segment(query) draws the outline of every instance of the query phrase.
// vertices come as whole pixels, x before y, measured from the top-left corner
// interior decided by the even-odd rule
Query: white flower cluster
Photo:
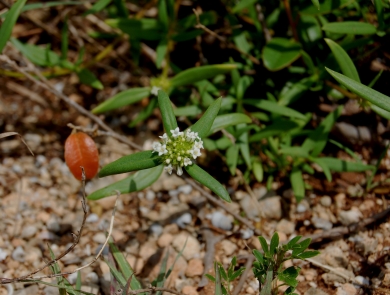
[[[152,146],[153,148],[153,152],[156,152],[162,158],[165,165],[165,169],[170,175],[175,168],[178,176],[182,175],[183,171],[181,167],[190,165],[193,163],[191,159],[195,160],[195,159],[201,155],[201,149],[203,149],[203,142],[199,136],[197,132],[193,132],[189,129],[183,132],[180,131],[178,127],[175,129],[170,131],[172,136],[170,137],[165,133],[161,136],[162,142],[154,142]]]

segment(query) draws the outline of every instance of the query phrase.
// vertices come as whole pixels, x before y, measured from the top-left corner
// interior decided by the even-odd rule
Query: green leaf
[[[295,237],[290,240],[287,244],[288,249],[290,249],[291,250],[294,245],[300,240],[302,236],[299,236],[299,235]]]
[[[305,120],[306,116],[295,110],[285,106],[283,106],[275,102],[263,99],[246,99],[242,102],[245,104],[248,104],[256,107],[263,110],[268,111],[273,114],[276,114],[289,117],[292,118],[296,118]]]
[[[210,129],[209,135],[214,133],[220,130],[225,128],[243,123],[251,123],[252,121],[250,117],[244,114],[240,113],[233,113],[231,114],[227,114],[221,115],[216,117]]]
[[[156,65],[158,69],[160,69],[165,56],[167,52],[168,46],[168,42],[167,37],[163,37],[157,46],[156,51]]]
[[[165,34],[164,29],[159,21],[155,19],[149,18],[137,19],[120,18],[116,19],[107,19],[105,22],[110,26],[114,28],[118,28],[119,29],[130,36],[130,39],[149,40],[161,40],[161,36]]]
[[[115,190],[117,190],[122,194],[140,191],[148,187],[154,183],[160,176],[163,170],[164,165],[160,165],[155,167],[136,172],[136,173],[124,179],[111,184],[103,188],[97,190],[89,195],[88,194],[88,199],[93,200],[97,200],[105,197],[114,195],[116,194]]]
[[[309,246],[311,242],[311,240],[312,239],[308,238],[304,240],[294,246],[300,246],[298,247],[294,247],[294,249],[292,253],[293,256],[297,255],[301,253],[306,250]]]
[[[249,138],[249,142],[257,142],[264,138],[270,137],[272,136],[279,135],[279,136],[296,128],[299,126],[296,122],[289,120],[278,118],[270,125],[253,135]]]
[[[378,29],[380,31],[384,30],[385,26],[384,18],[384,14],[382,0],[374,0],[374,1],[376,12],[377,17],[379,26]]]
[[[322,169],[325,176],[327,180],[327,181],[331,182],[332,181],[332,177],[331,172],[329,168],[325,162],[323,162],[322,158],[313,158],[315,159],[311,159],[311,161],[319,165]]]
[[[0,28],[0,55],[6,45],[6,44],[12,33],[13,28],[20,14],[22,9],[26,2],[26,0],[18,0],[10,9],[8,13],[6,18],[2,24]]]
[[[112,0],[97,0],[99,1],[95,2],[93,6],[85,12],[84,11],[83,16],[85,16],[89,14],[94,14],[102,10],[110,4]]]
[[[273,274],[273,270],[271,269],[272,270],[267,270],[267,273],[263,289],[261,290],[260,295],[268,295],[272,294],[272,288]]]
[[[222,284],[221,279],[220,270],[218,266],[217,262],[215,262],[215,275],[216,273],[215,280],[215,295],[223,295],[222,290]]]
[[[237,137],[237,141],[236,143],[239,147],[242,156],[248,169],[250,170],[252,169],[252,165],[250,153],[250,149],[248,139],[248,131],[244,131],[243,133],[238,136]],[[238,133],[243,130],[246,130],[247,126],[244,122],[243,124],[238,124],[236,130],[237,128],[237,133]]]
[[[242,275],[242,273],[246,270],[244,269],[246,268],[242,267],[236,271],[229,277],[229,281],[233,281],[237,278]]]
[[[257,260],[258,261],[262,264],[264,263],[264,258],[262,254],[259,250],[255,249],[252,252],[253,254]]]
[[[320,10],[320,5],[319,0],[311,0],[314,6],[319,10]]]
[[[131,284],[130,282],[131,290],[137,290],[142,289],[142,285],[141,284],[135,276],[134,270],[132,268],[126,259],[126,258],[114,243],[114,242],[111,236],[108,243],[109,244],[110,250],[125,280],[128,281],[131,277]],[[140,295],[145,294],[144,292]]]
[[[330,170],[338,172],[363,172],[368,170],[372,170],[376,167],[374,166],[361,163],[356,163],[343,160],[337,158],[323,157],[320,159],[322,160],[322,164],[327,166]]]
[[[153,98],[152,98],[147,106],[138,113],[137,117],[128,124],[128,125],[130,128],[134,127],[140,122],[145,120],[150,117],[153,112],[153,111],[157,106],[158,105],[157,98],[155,97]]]
[[[237,66],[234,64],[220,64],[216,65],[211,65],[196,67],[185,70],[181,72],[171,79],[171,87],[177,87],[192,84],[196,82],[214,77],[218,75],[227,73],[236,68]]]
[[[376,31],[376,27],[368,23],[366,23],[355,21],[345,21],[343,22],[337,22],[329,23],[325,24],[322,28],[322,30],[333,33],[344,34],[364,35],[371,34],[375,34],[377,30]]]
[[[196,132],[198,132],[199,137],[201,138],[206,137],[210,130],[217,116],[221,106],[222,98],[219,98],[211,104],[202,117],[192,126],[191,127],[191,131]]]
[[[280,95],[278,103],[280,105],[286,106],[296,101],[301,97],[302,97],[305,92],[308,91],[313,84],[318,78],[314,75],[309,77],[304,78],[296,83],[292,84],[291,86],[285,87],[283,89]]]
[[[341,84],[347,88],[354,93],[365,99],[370,102],[387,111],[390,112],[390,97],[383,94],[370,88],[343,75],[327,68],[326,69],[329,74]]]
[[[253,173],[255,177],[258,182],[262,182],[264,177],[264,170],[262,164],[258,161],[254,161],[253,163],[252,170],[253,168]]]
[[[119,108],[128,105],[133,104],[137,102],[150,95],[150,87],[143,87],[141,88],[134,88],[123,91],[117,94],[96,107],[91,112],[95,114],[98,114]]]
[[[320,254],[320,251],[312,250],[314,251],[306,251],[296,256],[299,258],[302,259],[311,258],[316,256]]]
[[[62,288],[59,288],[59,295],[66,295],[67,293],[65,287],[64,281],[64,277],[60,276],[57,276],[56,278],[57,284]],[[60,266],[59,265],[57,261],[54,262],[54,263],[50,265],[51,271],[55,274],[60,274],[61,272]],[[48,246],[49,248],[50,256],[53,261],[54,259],[55,261],[56,257],[50,246]]]
[[[186,166],[185,169],[191,177],[202,184],[208,188],[216,194],[222,199],[225,201],[230,203],[231,201],[230,197],[228,193],[221,183],[220,183],[208,173],[201,168],[197,165],[195,164],[191,164],[193,165]]]
[[[237,145],[231,145],[226,151],[226,163],[228,167],[231,174],[232,175],[234,176],[236,174],[236,170],[238,158],[239,148]]]
[[[202,110],[196,105],[188,105],[190,106],[178,107],[174,109],[174,113],[176,117],[182,116],[187,117],[196,116],[202,113]]]
[[[269,250],[271,255],[277,254],[276,253],[276,251],[279,244],[279,236],[277,232],[275,232],[272,237],[270,243],[270,250]]]
[[[340,67],[340,68],[344,75],[358,82],[360,82],[360,80],[359,75],[353,62],[345,50],[339,45],[335,42],[329,39],[326,38],[324,39],[330,48],[336,60]]]
[[[55,52],[48,49],[30,44],[24,44],[15,38],[11,38],[12,43],[25,57],[35,64],[39,66],[45,66],[49,67],[54,66],[60,64],[61,60],[60,56],[55,53]]]
[[[256,0],[241,0],[243,1],[239,1],[232,9],[231,11],[234,15],[235,14],[240,11],[256,3],[258,1]]]
[[[104,89],[104,86],[103,85],[97,77],[89,70],[85,68],[81,68],[83,69],[79,70],[76,72],[79,78],[81,83],[88,85],[96,89],[100,90]]]
[[[215,283],[216,280],[215,279],[212,275],[208,274],[203,275],[206,277],[211,281]]]
[[[260,236],[259,235],[258,239],[261,245],[266,257],[269,257],[270,256],[269,247],[268,249],[268,244],[264,237]]]
[[[294,41],[283,38],[276,37],[272,39],[264,46],[262,57],[264,62],[264,66],[271,71],[277,71],[284,68],[288,66],[300,57],[301,53],[301,45]]]
[[[301,147],[295,146],[291,146],[289,147],[285,147],[280,149],[279,152],[282,154],[284,154],[296,157],[309,158],[309,155],[306,150]]]
[[[157,166],[161,164],[161,157],[157,153],[153,153],[153,151],[144,151],[132,154],[123,157],[103,167],[99,173],[99,177],[104,177],[110,175],[123,173],[151,168]]]
[[[158,92],[158,101],[162,117],[162,118],[164,129],[168,136],[171,137],[171,130],[175,130],[178,127],[176,119],[174,113],[173,109],[172,104],[168,96],[164,91],[160,90]]]
[[[298,284],[298,280],[293,276],[289,274],[285,274],[283,271],[283,273],[279,273],[277,277],[279,278],[277,279],[284,282],[288,285],[295,288]],[[289,268],[296,268],[293,266]]]
[[[304,198],[305,194],[305,190],[304,181],[302,175],[302,171],[298,168],[300,167],[294,167],[291,172],[290,176],[290,180],[294,193],[295,196],[298,202]]]

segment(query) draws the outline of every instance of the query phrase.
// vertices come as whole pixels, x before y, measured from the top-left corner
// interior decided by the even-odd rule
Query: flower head
[[[165,166],[165,171],[171,174],[174,168],[179,176],[183,174],[182,166],[188,166],[193,164],[193,161],[190,159],[195,159],[201,155],[201,149],[203,149],[203,143],[199,136],[197,132],[193,132],[189,129],[182,133],[178,127],[173,130],[170,130],[172,137],[168,137],[168,136],[165,132],[163,136],[159,136],[162,140],[162,142],[154,142],[152,146],[153,148],[153,152],[157,152],[162,159]]]

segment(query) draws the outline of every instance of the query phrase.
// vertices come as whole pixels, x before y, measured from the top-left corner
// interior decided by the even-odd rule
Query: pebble
[[[26,295],[39,294],[39,289],[38,285],[34,284],[35,285],[31,285],[15,292],[14,295]],[[12,294],[12,291],[11,293],[8,294]],[[1,291],[0,293],[1,295]]]
[[[336,293],[336,295],[353,295],[357,294],[357,290],[353,285],[349,283],[346,283],[341,286],[337,288]]]
[[[162,228],[161,224],[157,223],[153,223],[150,227],[150,232],[154,235],[159,236],[161,235],[163,231],[163,226]]]
[[[0,248],[0,262],[5,260],[8,255],[8,253],[4,250]]]
[[[184,228],[191,224],[192,220],[192,215],[189,213],[185,213],[173,221],[175,223],[180,227],[178,228]]]
[[[203,260],[199,259],[196,258],[194,259],[189,260],[188,265],[186,269],[185,274],[187,277],[191,277],[200,276],[203,274],[204,270]]]
[[[295,223],[292,222],[285,219],[281,219],[283,220],[280,220],[276,227],[276,231],[286,233],[284,234],[289,235],[293,233],[294,233],[295,229]]]
[[[154,191],[150,190],[149,189],[146,193],[146,196],[145,196],[148,201],[153,201],[155,199],[156,195]]]
[[[96,233],[93,237],[93,241],[99,244],[103,244],[104,243],[106,239],[106,235],[104,233],[98,232],[100,233]]]
[[[321,196],[320,202],[322,206],[326,207],[330,207],[332,203],[332,199],[328,196],[323,196],[322,198]]]
[[[198,256],[199,256],[200,250],[200,245],[199,241],[192,236],[188,234],[184,233],[180,233],[173,241],[172,245],[175,249],[175,250],[179,252],[183,250],[182,255],[187,261]],[[184,244],[185,245],[186,245],[184,249],[183,251]]]
[[[232,221],[230,218],[219,211],[216,211],[212,213],[210,217],[212,225],[215,227],[228,231],[232,229],[233,225]]]
[[[304,204],[300,203],[297,205],[296,212],[299,213],[303,213],[307,211],[307,208]]]
[[[318,217],[313,217],[311,220],[315,228],[320,229],[328,230],[332,229],[333,225],[329,220],[326,220],[322,218]]]
[[[27,239],[32,237],[36,234],[37,230],[36,226],[32,225],[27,225],[29,226],[24,227],[22,231],[21,236],[23,238],[27,238]]]
[[[307,290],[304,294],[305,295],[328,295],[328,293],[319,288],[315,287],[311,287],[311,288]]]
[[[366,278],[362,276],[356,276],[355,279],[356,282],[363,285],[368,285],[366,286],[370,285],[370,283],[369,279]]]
[[[351,210],[346,211],[342,210],[339,213],[339,221],[344,225],[349,225],[357,222],[363,217],[361,212],[360,212],[358,208],[354,207],[352,207]]]
[[[229,240],[224,239],[224,240],[221,241],[221,247],[223,250],[226,256],[230,256],[234,254],[234,253],[237,249],[237,245]]]
[[[99,216],[97,214],[93,213],[92,213],[89,215],[88,216],[86,220],[87,223],[94,223],[98,221],[99,221]]]
[[[159,238],[157,241],[157,245],[162,248],[163,248],[171,244],[171,243],[174,238],[174,236],[172,234],[168,233],[163,233]]]
[[[188,295],[198,295],[197,289],[193,286],[184,286],[182,289],[182,293]]]
[[[75,273],[70,273],[72,274],[68,275],[67,280],[68,280],[70,284],[75,284],[77,280],[77,272],[73,272]]]
[[[248,239],[249,239],[254,235],[254,231],[251,229],[240,229],[239,233],[240,233],[241,238],[245,240]]]
[[[12,259],[13,259],[20,262],[24,262],[25,260],[25,252],[21,246],[18,246],[12,253]]]
[[[98,273],[93,272],[89,272],[86,276],[86,282],[95,283],[95,284],[98,283],[99,279],[98,275],[96,274]]]
[[[52,232],[57,233],[59,232],[61,228],[58,218],[54,216],[53,216],[47,221],[46,225],[47,229]]]
[[[247,217],[247,218],[252,219],[258,217],[260,212],[258,207],[258,203],[256,204],[257,201],[253,199],[250,195],[244,192],[240,191],[236,193],[236,198],[240,198],[240,205],[241,207],[244,211]]]
[[[386,273],[382,281],[382,285],[385,287],[390,287],[390,273]]]
[[[281,197],[277,196],[273,196],[275,197],[270,197],[260,201],[259,203],[259,207],[264,218],[268,218],[277,220],[281,219],[282,215]]]
[[[188,195],[192,192],[192,186],[188,184],[186,185],[179,186],[177,190],[182,193]]]

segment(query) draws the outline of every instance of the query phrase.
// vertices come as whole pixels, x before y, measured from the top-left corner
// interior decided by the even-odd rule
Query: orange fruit
[[[81,180],[82,178],[82,173],[81,166],[84,168],[86,179],[91,179],[97,174],[99,166],[99,156],[97,148],[95,143],[93,139],[88,135],[82,132],[77,132],[71,134],[67,139],[65,143],[65,161],[71,172],[76,179]]]

